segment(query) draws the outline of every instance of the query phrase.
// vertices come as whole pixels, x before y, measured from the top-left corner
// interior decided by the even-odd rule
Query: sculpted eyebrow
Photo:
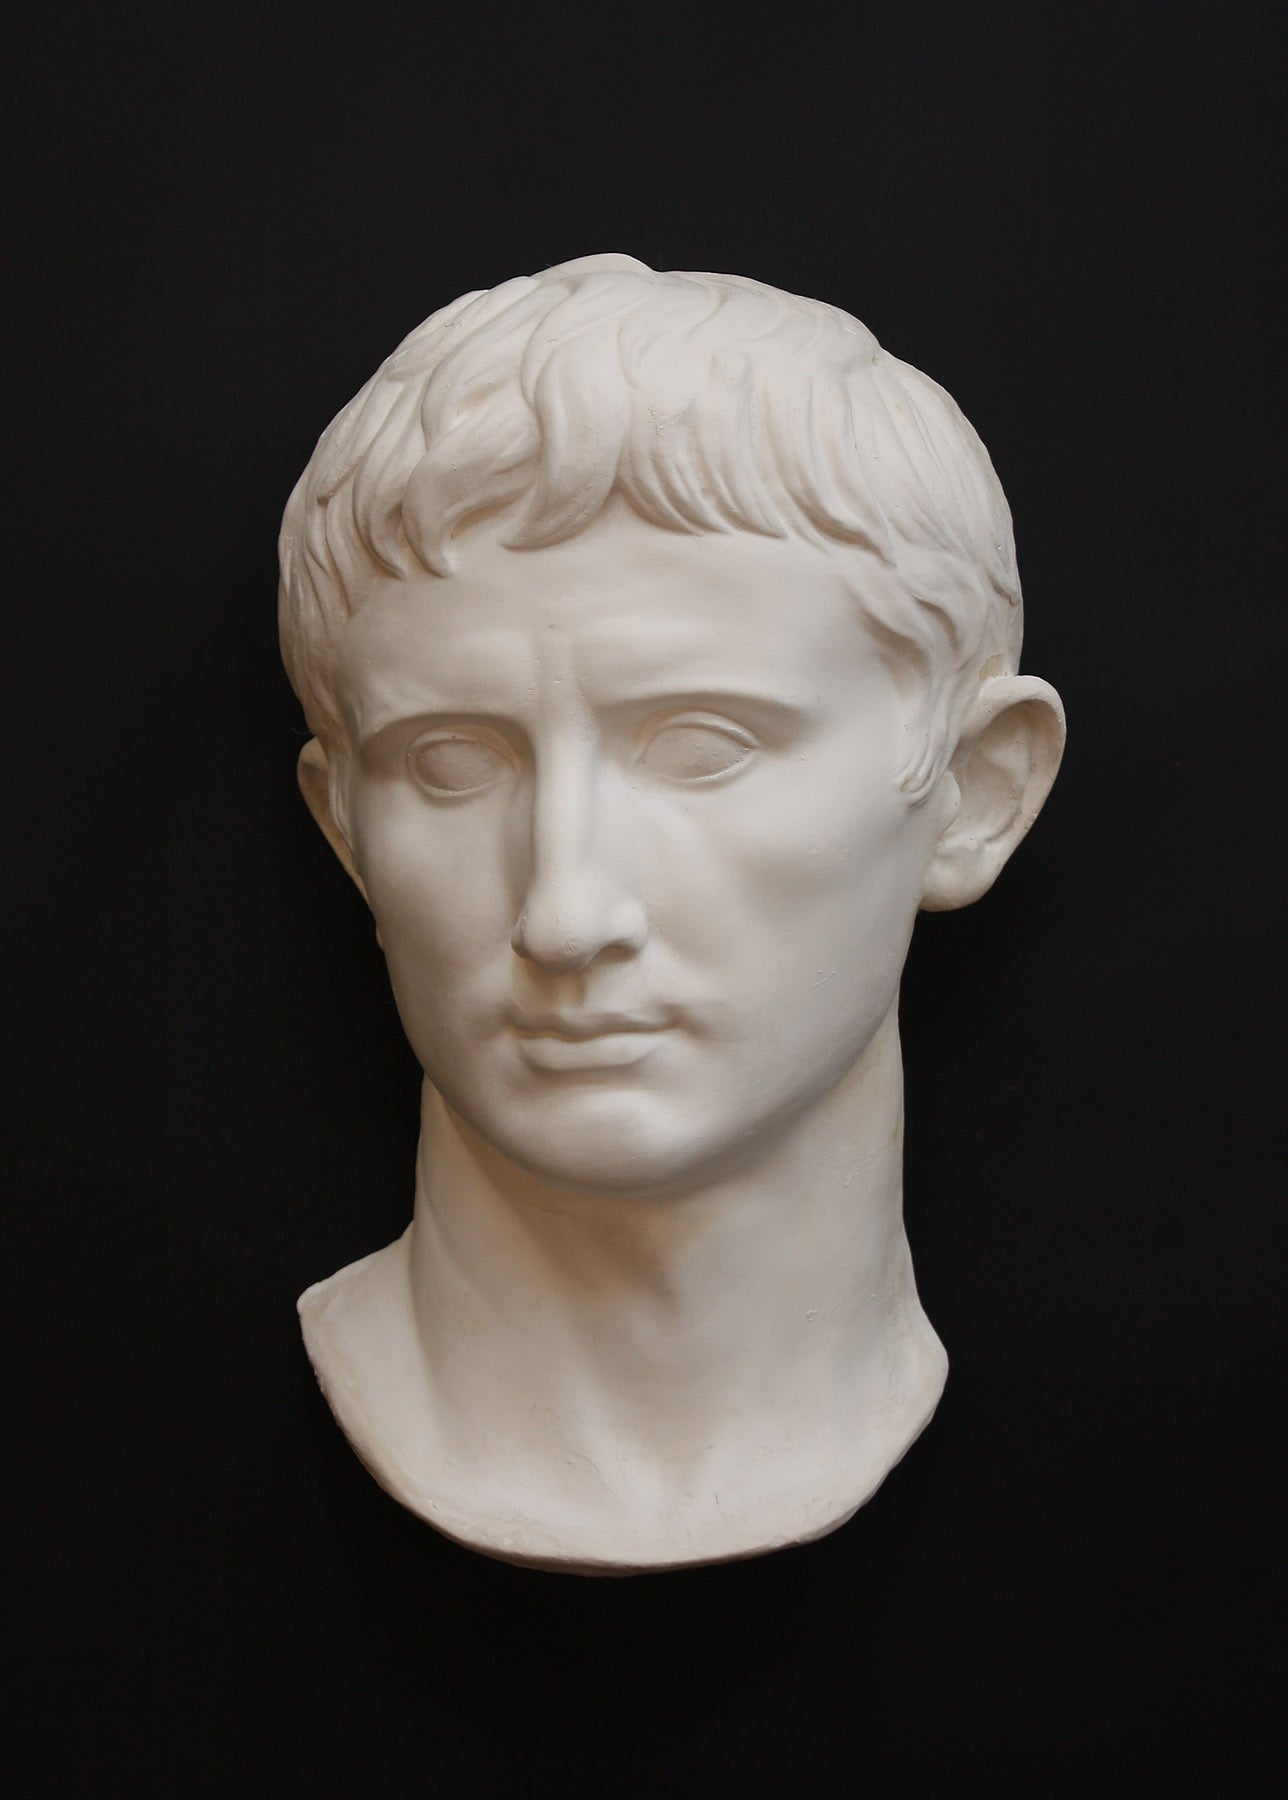
[[[636,690],[628,684],[597,701],[591,696],[591,709],[606,714],[693,710],[718,712],[739,711],[778,720],[785,726],[806,720],[817,707],[819,697],[803,692],[775,693],[753,686],[656,686],[642,683]],[[383,718],[359,739],[364,755],[369,747],[375,754],[388,743],[421,730],[482,727],[513,737],[519,729],[515,721],[493,711],[432,706],[416,708],[392,718]]]
[[[376,761],[422,732],[435,729],[450,730],[457,727],[463,732],[481,728],[511,739],[518,735],[514,723],[494,713],[433,707],[413,710],[392,718],[384,718],[360,738],[359,751],[364,760]]]
[[[817,697],[802,693],[783,694],[766,691],[760,688],[725,685],[721,687],[661,688],[642,687],[636,692],[625,691],[614,695],[605,705],[605,711],[680,711],[685,710],[758,714],[785,727],[804,722],[816,709]]]

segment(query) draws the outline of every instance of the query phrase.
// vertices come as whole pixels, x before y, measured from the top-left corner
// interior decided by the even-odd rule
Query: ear
[[[1051,685],[1031,676],[994,677],[983,685],[964,722],[956,753],[943,782],[946,820],[928,867],[922,901],[925,910],[948,910],[967,905],[985,894],[1039,813],[1058,771],[1065,740],[1064,709]]]
[[[364,900],[368,899],[364,885],[354,863],[349,843],[335,816],[332,804],[331,772],[326,751],[320,741],[314,736],[302,749],[297,763],[297,777],[301,791],[312,815],[346,871],[358,888]]]

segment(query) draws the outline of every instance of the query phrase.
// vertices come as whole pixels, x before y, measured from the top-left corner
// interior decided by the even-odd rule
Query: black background
[[[24,1793],[875,1793],[1155,1791],[1184,1776],[1210,1792],[1270,1792],[1276,1708],[1271,1464],[1281,1435],[1283,1233],[1269,1119],[1278,1088],[1283,584],[1267,390],[1272,345],[1262,245],[1278,227],[1267,180],[1270,54],[1247,10],[1013,4],[581,10],[272,5],[248,9],[49,8],[15,64],[21,128],[10,335],[9,812],[29,828],[6,878],[17,1045],[7,1318],[18,1327],[8,1398],[27,1770]],[[1025,666],[1057,683],[1069,707],[1070,751],[1047,813],[991,897],[970,912],[922,921],[905,985],[909,1221],[923,1297],[953,1364],[933,1426],[856,1521],[818,1545],[739,1565],[614,1582],[523,1572],[458,1549],[393,1505],[363,1472],[326,1414],[297,1339],[295,1294],[400,1231],[409,1207],[417,1089],[367,919],[294,792],[301,719],[276,661],[274,540],[281,507],[321,428],[408,329],[459,292],[603,248],[666,267],[728,269],[841,304],[951,391],[987,441],[1014,508],[1029,612]]]

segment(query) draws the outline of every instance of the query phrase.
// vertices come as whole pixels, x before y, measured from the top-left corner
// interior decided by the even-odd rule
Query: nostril
[[[648,935],[647,918],[642,904],[635,900],[622,899],[613,907],[608,942],[617,947],[637,951],[643,948]]]
[[[518,955],[546,967],[568,973],[582,970],[608,949],[637,953],[646,942],[647,928],[642,906],[631,900],[618,900],[593,909],[583,909],[575,920],[570,918],[566,909],[546,914],[541,907],[528,906],[519,917],[511,936],[512,947]]]
[[[535,918],[532,909],[525,909],[518,919],[511,938],[512,947],[518,953],[534,961],[558,967],[573,967],[586,958],[586,948],[581,938],[568,930],[565,923],[555,913],[543,919],[539,913]]]

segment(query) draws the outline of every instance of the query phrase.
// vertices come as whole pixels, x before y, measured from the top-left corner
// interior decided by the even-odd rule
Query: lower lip
[[[545,1072],[576,1073],[623,1068],[641,1062],[656,1048],[663,1034],[659,1031],[631,1031],[606,1034],[585,1039],[571,1040],[551,1035],[521,1036],[518,1041],[524,1058],[530,1065]]]

